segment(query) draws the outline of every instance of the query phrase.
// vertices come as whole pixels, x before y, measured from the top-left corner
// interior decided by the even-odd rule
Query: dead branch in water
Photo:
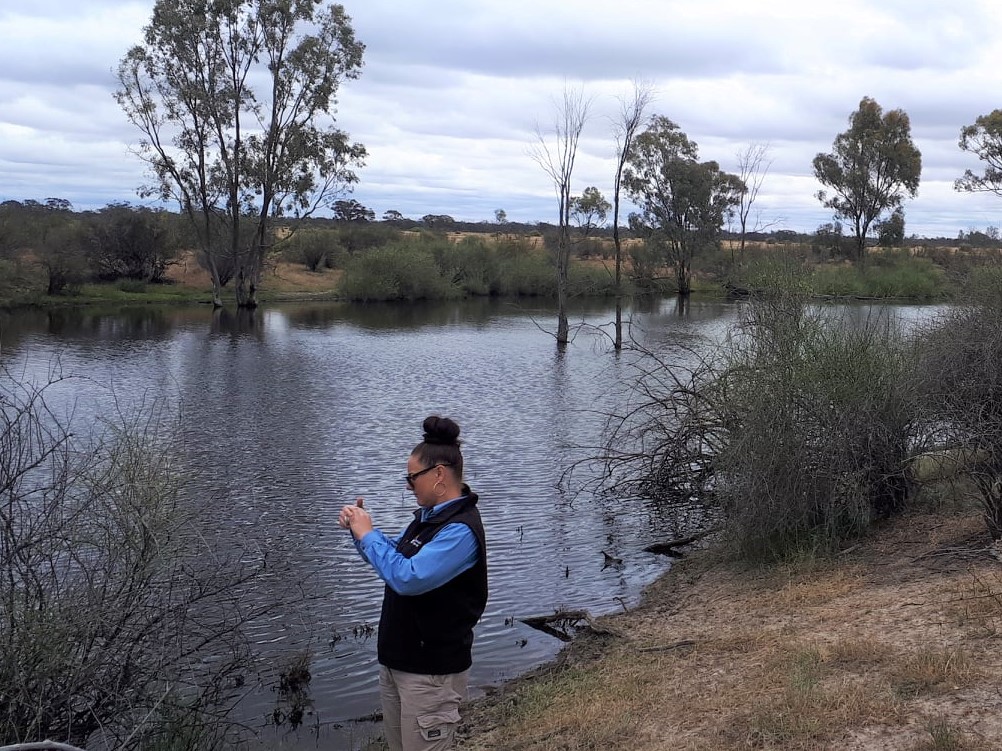
[[[520,622],[566,642],[572,641],[573,636],[570,632],[571,629],[582,629],[581,623],[595,634],[620,636],[621,634],[609,628],[598,625],[586,610],[558,610],[551,614],[519,618]]]

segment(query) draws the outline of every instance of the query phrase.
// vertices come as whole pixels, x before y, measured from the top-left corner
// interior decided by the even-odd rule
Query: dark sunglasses
[[[451,464],[445,463],[438,463],[416,472],[405,475],[405,479],[409,487],[413,488],[416,479],[422,475],[440,466],[451,466]]]

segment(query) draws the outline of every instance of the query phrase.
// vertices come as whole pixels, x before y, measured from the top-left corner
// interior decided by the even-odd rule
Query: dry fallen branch
[[[671,644],[638,648],[638,652],[643,653],[649,653],[670,651],[678,649],[689,649],[695,647],[695,641],[691,640],[684,640]]]
[[[700,533],[663,542],[650,545],[642,549],[646,552],[665,555],[678,558],[683,557],[683,553],[677,550],[677,548],[692,544],[703,539],[716,530],[707,530]]]
[[[525,624],[568,643],[574,636],[570,633],[570,629],[580,629],[582,621],[593,633],[603,635],[622,636],[617,631],[598,625],[586,610],[558,610],[552,614],[526,617],[518,619]]]

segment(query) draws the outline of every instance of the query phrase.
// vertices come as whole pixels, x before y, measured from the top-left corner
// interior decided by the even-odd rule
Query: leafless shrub
[[[234,704],[250,654],[241,627],[262,611],[242,605],[239,592],[259,575],[260,564],[241,550],[225,555],[204,536],[195,515],[180,502],[176,420],[163,404],[147,405],[79,436],[47,406],[46,396],[60,381],[37,386],[19,380],[0,368],[0,739],[17,744],[51,738],[80,746],[99,741],[106,749],[155,748],[167,741],[172,749],[216,747],[227,730],[220,722]]]

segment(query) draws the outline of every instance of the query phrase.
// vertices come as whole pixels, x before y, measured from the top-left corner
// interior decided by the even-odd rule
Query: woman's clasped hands
[[[350,529],[353,535],[356,539],[360,539],[366,534],[374,528],[370,514],[364,508],[364,498],[358,497],[354,505],[347,505],[343,507],[339,515],[338,523],[343,528]]]

